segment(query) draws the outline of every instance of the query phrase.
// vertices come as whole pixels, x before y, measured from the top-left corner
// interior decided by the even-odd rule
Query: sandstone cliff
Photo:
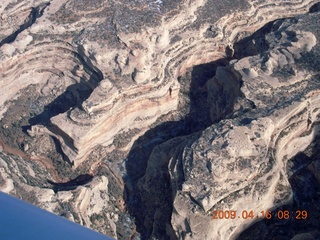
[[[297,170],[290,167],[290,159],[300,152],[304,151],[319,133],[318,121],[319,115],[319,70],[318,66],[319,56],[318,33],[316,29],[318,15],[308,15],[285,20],[277,20],[270,27],[271,32],[265,35],[264,39],[267,49],[263,49],[253,44],[257,39],[250,40],[259,54],[232,61],[228,66],[218,68],[214,77],[207,81],[209,115],[215,118],[223,113],[229,105],[231,110],[227,118],[195,134],[185,137],[176,138],[156,147],[150,156],[145,176],[137,183],[141,196],[141,203],[145,205],[147,210],[143,223],[149,234],[158,238],[165,233],[169,235],[175,233],[179,239],[234,239],[242,230],[261,218],[260,212],[275,208],[292,201],[293,193],[289,179]],[[212,219],[213,210],[234,210],[239,215],[234,219]],[[255,211],[254,219],[244,219],[241,215],[243,211]],[[252,108],[248,110],[246,101],[250,101]],[[167,226],[162,225],[165,221]]]
[[[2,7],[2,28],[5,29],[1,45],[2,56],[1,67],[3,92],[0,103],[2,116],[9,107],[5,102],[14,99],[29,85],[36,85],[38,105],[29,110],[35,116],[28,122],[32,122],[31,134],[37,134],[38,125],[45,126],[44,131],[58,139],[65,154],[77,166],[81,163],[93,148],[98,145],[111,146],[116,135],[127,132],[133,128],[140,128],[140,136],[160,116],[177,109],[179,86],[177,79],[188,67],[213,61],[226,56],[226,49],[236,41],[250,34],[270,21],[306,12],[317,1],[294,1],[288,2],[276,1],[268,3],[238,1],[234,4],[215,2],[198,1],[194,3],[184,1],[164,3],[160,1],[144,3],[143,1],[131,3],[121,2],[116,3],[101,1],[28,1],[14,4],[6,0]],[[151,17],[148,21],[140,16],[142,12],[145,18]],[[128,142],[127,149],[131,146]]]
[[[314,0],[272,0],[268,1],[250,0],[218,0],[180,1],[141,0],[137,1],[93,0],[3,0],[0,9],[0,104],[1,190],[10,193],[39,206],[119,239],[135,238],[177,239],[235,239],[241,232],[260,218],[250,219],[212,219],[212,210],[234,210],[240,213],[245,210],[259,212],[277,208],[293,200],[292,179],[300,168],[292,164],[292,159],[317,142],[319,111],[319,32],[317,28],[319,21],[319,2]],[[309,166],[314,177],[319,179],[318,162],[309,160]],[[293,231],[291,237],[301,233]]]
[[[1,173],[0,180],[0,190],[15,196],[23,200],[34,204],[58,215],[63,216],[69,219],[87,227],[92,228],[102,233],[115,237],[117,236],[117,223],[122,211],[115,206],[117,201],[114,196],[110,196],[110,191],[108,188],[108,179],[104,176],[97,176],[87,181],[70,182],[63,185],[56,185],[53,189],[51,184],[55,181],[49,180],[54,178],[42,164],[36,161],[26,161],[21,158],[0,153],[0,169]],[[129,225],[127,230],[130,231]]]

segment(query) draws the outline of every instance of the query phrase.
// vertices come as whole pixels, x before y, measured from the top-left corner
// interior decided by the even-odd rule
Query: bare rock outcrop
[[[261,212],[279,206],[293,198],[288,176],[295,173],[289,164],[291,158],[308,147],[318,134],[319,104],[319,34],[317,27],[319,4],[317,0],[241,0],[237,1],[229,0],[142,0],[136,1],[114,0],[3,0],[0,7],[0,129],[0,189],[4,191],[99,231],[121,239],[138,237],[164,239],[233,239],[260,217],[252,219],[242,219],[243,210]],[[214,209],[237,211],[239,218],[211,220]],[[128,212],[136,219],[136,229]],[[312,169],[319,169],[315,163]]]
[[[99,176],[83,181],[75,181],[63,184],[58,184],[52,185],[55,180],[53,175],[38,161],[24,161],[19,157],[7,155],[4,153],[0,153],[0,170],[1,172],[0,191],[6,192],[19,198],[58,215],[63,216],[82,225],[113,237],[117,237],[117,224],[121,211],[115,207],[108,191],[108,178],[104,176]]]
[[[18,18],[22,12],[31,16],[23,22],[22,18],[13,25],[9,25],[9,20],[3,22],[3,28],[10,26],[4,33],[1,51],[2,94],[0,101],[2,115],[7,109],[6,101],[17,98],[19,90],[35,83],[40,96],[46,96],[51,104],[45,106],[48,113],[40,114],[32,121],[32,125],[40,124],[46,126],[48,133],[58,139],[65,154],[75,166],[79,166],[94,147],[101,144],[113,149],[112,144],[115,136],[136,127],[140,129],[140,136],[160,116],[177,109],[179,88],[178,76],[185,72],[188,67],[213,61],[225,56],[225,51],[233,42],[244,37],[268,22],[276,19],[307,12],[315,1],[273,1],[269,3],[240,1],[230,4],[220,2],[200,1],[193,3],[186,1],[146,1],[127,2],[99,1],[88,2],[82,1],[29,1],[14,4],[6,0],[2,6],[2,19]],[[27,29],[17,27],[29,21]],[[128,150],[137,136],[125,146]],[[140,18],[142,11],[144,18]]]
[[[142,195],[142,204],[148,205],[144,223],[149,235],[158,238],[165,233],[169,236],[175,235],[178,239],[234,239],[242,231],[254,222],[262,218],[261,213],[275,208],[291,201],[293,196],[292,189],[288,179],[296,171],[289,167],[291,158],[300,152],[304,151],[319,133],[319,70],[318,65],[320,48],[318,43],[319,35],[316,29],[318,14],[298,17],[274,22],[270,33],[265,36],[265,43],[269,46],[268,50],[262,50],[260,54],[230,61],[229,66],[218,68],[214,77],[207,82],[208,100],[212,104],[211,113],[220,113],[226,106],[222,98],[229,100],[234,109],[229,118],[211,126],[199,133],[186,137],[177,138],[155,148],[150,156],[145,176],[138,183]],[[238,215],[233,219],[223,217],[212,219],[214,210],[227,211],[234,210]],[[249,100],[254,107],[246,113],[241,97]],[[216,84],[220,84],[223,94],[217,100]],[[248,217],[243,215],[243,211],[254,212],[254,216]],[[239,89],[242,94],[234,95]],[[162,226],[163,222],[167,223],[166,227]],[[160,215],[165,212],[167,216]],[[169,204],[168,199],[173,199]]]

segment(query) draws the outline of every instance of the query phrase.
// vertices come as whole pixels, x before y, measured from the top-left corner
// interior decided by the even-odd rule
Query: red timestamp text
[[[267,219],[278,219],[280,220],[285,219],[285,220],[289,219],[304,220],[308,218],[308,212],[305,210],[298,210],[294,211],[284,210],[280,210],[272,212],[271,210],[263,211],[257,212],[259,211],[248,210],[244,210],[240,212],[238,212],[234,210],[213,210],[212,213],[212,219],[256,219],[260,218]]]

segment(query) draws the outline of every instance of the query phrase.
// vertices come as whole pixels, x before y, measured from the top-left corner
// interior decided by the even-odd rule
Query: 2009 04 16
[[[242,212],[238,213],[234,210],[213,210],[212,215],[212,219],[238,219],[236,218],[243,219],[248,219],[261,218],[270,219],[274,218],[279,219],[290,219],[303,220],[307,219],[309,213],[305,210],[298,210],[294,211],[284,210],[279,210],[275,212],[273,212],[270,210],[257,212],[244,210]]]

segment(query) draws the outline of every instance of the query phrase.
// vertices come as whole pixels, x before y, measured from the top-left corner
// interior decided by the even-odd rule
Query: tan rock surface
[[[126,211],[136,218],[137,231],[142,233],[142,238],[203,239],[233,239],[257,219],[211,220],[212,210],[232,209],[240,213],[244,210],[265,211],[290,200],[292,196],[287,171],[288,160],[308,147],[318,133],[319,103],[318,67],[314,63],[319,61],[319,34],[315,29],[319,14],[307,14],[310,8],[316,9],[317,0],[242,0],[238,1],[226,0],[173,1],[149,0],[130,1],[118,0],[27,0],[3,0],[0,9],[0,144],[1,190],[7,192],[107,234],[123,239],[138,236]],[[196,68],[206,64],[212,67],[213,77],[206,81],[197,75]],[[88,183],[69,186],[81,175],[94,176]],[[253,33],[271,21],[290,17],[267,26],[251,37]],[[28,199],[32,191],[36,199]],[[293,18],[301,13],[307,16]]]
[[[169,12],[170,7],[159,1],[148,5],[146,11],[151,13],[158,12],[153,18],[156,27],[145,25],[137,33],[135,28],[144,20],[125,24],[127,20],[116,11],[124,11],[128,14],[134,14],[135,10],[125,3],[120,2],[118,6],[106,1],[96,1],[91,3],[72,1],[51,1],[46,6],[44,1],[30,1],[15,3],[6,0],[2,8],[2,18],[14,17],[22,19],[21,13],[30,12],[30,6],[38,12],[32,17],[38,17],[30,27],[18,34],[14,42],[1,46],[2,58],[0,69],[2,74],[1,83],[2,92],[0,102],[2,114],[6,109],[5,101],[16,98],[20,90],[31,84],[36,84],[41,94],[47,95],[49,90],[54,97],[62,95],[70,88],[77,104],[70,104],[70,110],[64,110],[51,117],[50,122],[57,127],[49,129],[49,134],[58,138],[64,152],[77,167],[94,147],[100,144],[107,146],[111,144],[116,134],[127,131],[129,126],[140,128],[142,133],[160,116],[177,109],[179,84],[176,80],[188,67],[216,60],[225,56],[225,49],[228,44],[254,31],[269,21],[306,12],[315,1],[293,1],[282,4],[282,0],[269,3],[251,2],[240,2],[232,6],[239,11],[230,12],[227,6],[221,5],[221,11],[211,16],[216,20],[206,18],[205,8],[214,7],[211,3],[203,1],[192,3],[180,0],[176,13]],[[4,20],[3,28],[9,27],[13,33],[20,24],[21,20],[13,26]],[[95,89],[103,78],[105,82],[110,81],[108,89],[102,88]],[[87,100],[78,96],[80,89],[91,93]],[[113,33],[104,30],[110,25]],[[213,37],[204,37],[212,31]],[[107,14],[107,20],[100,16]],[[173,90],[169,97],[169,88]],[[130,26],[135,31],[129,31]],[[10,32],[3,32],[8,36]],[[102,106],[99,102],[105,102]],[[83,105],[79,106],[84,99]]]
[[[308,70],[304,68],[310,52],[317,54],[319,47],[317,39],[312,31],[313,15],[291,21],[287,20],[273,23],[278,29],[266,36],[270,48],[259,55],[252,56],[231,62],[229,66],[218,69],[214,78],[207,82],[208,91],[212,91],[212,95],[208,94],[208,101],[213,102],[213,108],[218,108],[217,101],[211,100],[216,94],[216,88],[211,88],[218,81],[222,86],[224,96],[233,96],[234,89],[239,88],[238,80],[242,80],[241,91],[246,99],[250,100],[255,107],[252,111],[237,116],[237,110],[231,118],[213,125],[199,133],[186,137],[174,139],[155,148],[149,159],[145,176],[139,182],[139,190],[143,193],[142,202],[149,207],[145,219],[145,227],[152,226],[151,236],[158,236],[161,223],[167,218],[157,214],[161,212],[169,214],[172,227],[179,239],[234,239],[246,228],[261,218],[261,213],[275,208],[291,201],[293,193],[288,178],[288,161],[298,153],[304,151],[319,133],[318,123],[320,98],[319,93],[319,72]],[[221,211],[236,211],[237,215],[234,220],[223,217],[219,219],[212,219],[214,210]],[[243,219],[243,211],[254,212],[253,218]],[[283,73],[284,66],[295,69],[292,74]],[[236,110],[241,101],[237,100],[233,105]],[[173,200],[172,205],[165,202],[170,196]],[[278,60],[282,58],[291,59],[290,63]],[[168,196],[165,200],[161,197],[165,191]],[[252,68],[257,74],[252,75]],[[319,58],[313,59],[316,63]]]
[[[67,218],[88,227],[109,235],[115,237],[117,231],[115,223],[118,221],[110,216],[116,214],[109,199],[108,188],[108,179],[104,176],[97,176],[90,182],[82,186],[76,188],[72,188],[68,191],[59,191],[55,193],[51,188],[47,181],[53,178],[48,172],[45,167],[35,161],[24,161],[20,158],[0,153],[0,171],[1,175],[0,190],[13,195],[25,201],[29,202],[49,211]]]

